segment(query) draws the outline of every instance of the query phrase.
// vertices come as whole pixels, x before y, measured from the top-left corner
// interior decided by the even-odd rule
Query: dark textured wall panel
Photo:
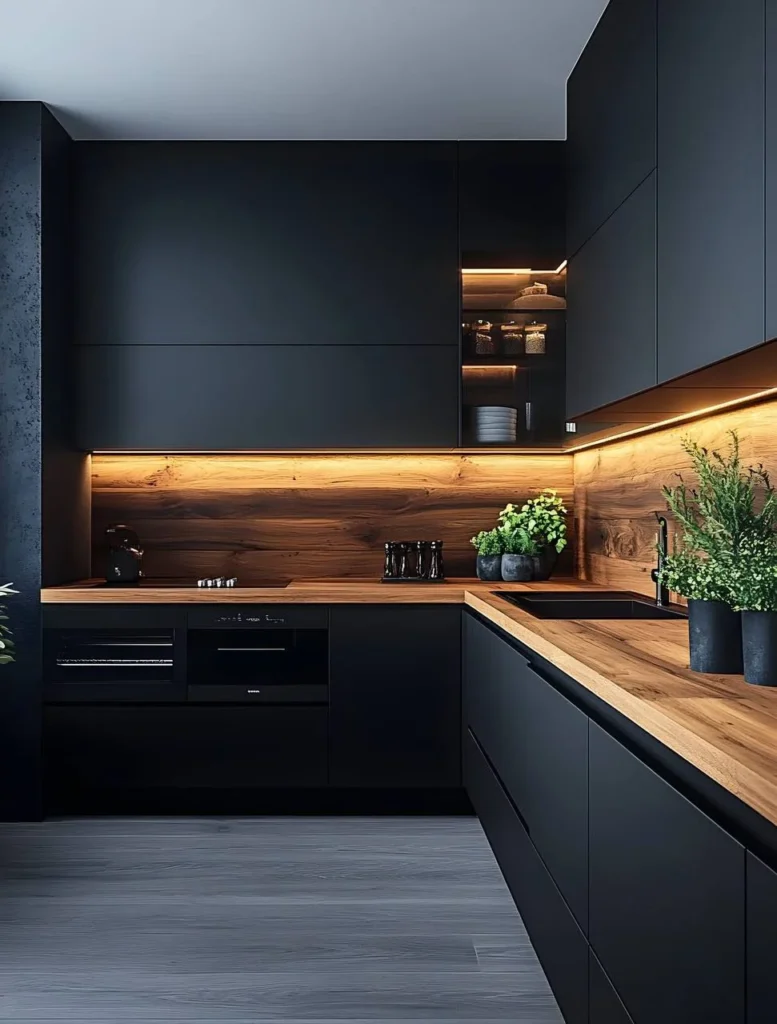
[[[0,576],[15,583],[21,593],[9,604],[18,650],[17,663],[0,669],[0,818],[24,818],[39,815],[41,776],[41,685],[39,588],[41,583],[41,273],[40,143],[41,105],[36,103],[1,103],[0,108],[0,340]]]

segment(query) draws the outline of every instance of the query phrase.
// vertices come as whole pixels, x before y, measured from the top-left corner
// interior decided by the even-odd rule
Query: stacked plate
[[[474,421],[476,438],[478,442],[491,443],[512,443],[516,441],[517,418],[517,410],[511,407],[491,406],[479,406],[474,408]]]

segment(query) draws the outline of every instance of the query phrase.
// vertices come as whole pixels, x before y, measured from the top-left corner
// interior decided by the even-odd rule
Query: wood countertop
[[[704,675],[690,672],[686,622],[677,620],[542,620],[500,599],[491,592],[548,589],[548,584],[490,584],[472,580],[450,580],[438,585],[390,584],[368,581],[297,581],[284,588],[239,588],[235,590],[201,590],[189,588],[110,588],[97,586],[97,581],[42,590],[43,603],[312,603],[463,604],[533,650],[777,826],[777,690],[748,686],[741,677]],[[553,579],[552,589],[595,590],[603,588],[573,580]]]

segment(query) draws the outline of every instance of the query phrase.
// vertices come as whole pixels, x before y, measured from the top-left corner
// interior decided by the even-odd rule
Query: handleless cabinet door
[[[330,611],[330,784],[339,787],[434,788],[459,787],[461,783],[461,614],[457,606],[335,606]]]
[[[659,0],[658,33],[658,379],[664,382],[764,342],[764,286],[764,0]]]
[[[766,0],[766,18],[765,22],[766,38],[766,99],[765,122],[766,126],[765,151],[765,206],[766,254],[765,259],[766,285],[765,337],[768,341],[777,338],[777,0]]]
[[[589,770],[590,790],[590,877],[589,942],[635,1024],[676,1021],[688,1024],[741,1024],[745,1011],[745,852],[742,846],[618,742],[591,721]]]
[[[567,86],[568,155],[567,254],[571,258],[656,166],[656,0],[610,0],[594,32],[571,75]]]
[[[622,1003],[594,954],[589,951],[589,1024],[633,1024],[632,1020]]]
[[[450,142],[118,142],[81,143],[76,147],[75,198],[77,240],[75,268],[76,338],[80,344],[174,345],[208,344],[319,345],[457,345],[459,329],[459,291],[457,213],[457,145]]]
[[[292,448],[456,446],[458,429],[458,348],[439,346],[308,346],[85,346],[78,349],[80,383],[78,444],[85,449],[215,450]]]
[[[567,415],[570,419],[654,386],[656,382],[656,176],[654,171],[586,243],[570,261],[568,272],[567,355]]]
[[[588,879],[587,856],[588,828],[588,723],[585,715],[544,679],[537,675],[521,654],[471,615],[464,613],[464,683],[466,723],[487,756],[521,816],[533,843],[584,932],[588,923]]]
[[[775,970],[775,953],[777,949],[777,873],[752,854],[747,854],[747,1024],[773,1024],[777,1002],[777,974]]]

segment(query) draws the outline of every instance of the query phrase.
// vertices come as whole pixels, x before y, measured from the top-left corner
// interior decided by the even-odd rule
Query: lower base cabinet
[[[611,983],[593,952],[589,954],[589,1024],[633,1024],[632,1019],[626,1010]]]
[[[68,706],[48,706],[45,711],[45,762],[48,788],[53,792],[191,788],[216,789],[315,787],[327,784],[327,708],[286,706],[281,708],[181,706]]]
[[[567,1024],[588,1024],[588,945],[572,914],[536,851],[506,793],[472,734],[467,733],[464,742],[464,770],[465,786],[528,932],[530,938]]]
[[[752,854],[748,853],[746,871],[747,899],[747,1024],[773,1024],[777,1015],[777,972],[775,965],[777,958],[777,873]]]
[[[741,1024],[745,1017],[745,848],[596,723],[589,722],[589,941],[635,1024]]]

